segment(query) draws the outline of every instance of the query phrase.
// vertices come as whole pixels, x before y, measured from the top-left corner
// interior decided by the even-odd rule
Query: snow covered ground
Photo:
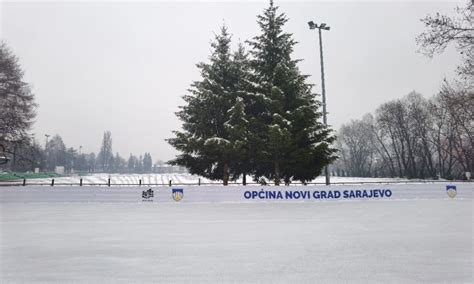
[[[111,184],[131,184],[138,185],[141,179],[142,184],[160,184],[167,185],[171,179],[172,184],[198,184],[200,179],[201,184],[222,184],[222,181],[214,181],[201,177],[184,173],[154,174],[113,174],[97,173],[85,176],[74,176],[55,178],[55,184],[58,185],[64,184],[68,185],[75,184],[79,184],[81,177],[83,180],[83,184],[106,185],[110,177]],[[369,178],[347,177],[331,177],[331,183],[344,183],[385,182],[403,182],[408,180],[399,178]],[[36,179],[28,179],[26,184],[50,184],[52,179],[53,178],[40,178]],[[325,184],[325,176],[321,176],[311,182]],[[249,183],[253,182],[250,176],[246,179]],[[242,184],[242,179],[235,181],[238,184]],[[22,180],[17,180],[16,183],[21,184]]]
[[[200,283],[204,282],[315,283],[435,283],[473,283],[473,183],[457,184],[458,195],[453,200],[447,196],[443,185],[404,185],[383,187],[393,190],[392,198],[377,199],[317,200],[282,202],[263,200],[245,201],[201,202],[196,196],[219,196],[216,192],[223,187],[186,188],[183,202],[172,202],[170,188],[156,188],[156,201],[143,203],[139,194],[142,188],[66,187],[0,187],[0,283],[47,282],[65,283],[72,282],[88,283],[177,282]],[[221,196],[242,197],[243,188],[228,189]],[[330,190],[362,189],[361,186],[330,186]],[[329,189],[326,187],[308,187],[312,191]]]

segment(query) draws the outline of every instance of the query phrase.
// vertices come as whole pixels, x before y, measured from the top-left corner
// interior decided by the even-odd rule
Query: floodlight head
[[[330,28],[329,25],[328,27],[326,23],[322,23],[319,28],[325,30],[330,30]]]
[[[312,21],[309,21],[308,24],[310,29],[314,29],[318,26]]]

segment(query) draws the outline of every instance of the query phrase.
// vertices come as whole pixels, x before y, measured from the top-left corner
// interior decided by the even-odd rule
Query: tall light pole
[[[44,172],[46,172],[48,168],[48,139],[50,136],[49,134],[45,134],[45,159],[44,168]]]
[[[308,22],[309,27],[311,30],[318,29],[319,35],[320,54],[321,70],[322,91],[322,95],[323,117],[323,122],[325,126],[327,126],[327,122],[326,101],[325,91],[324,70],[323,56],[322,39],[322,35],[321,30],[330,30],[330,27],[325,24],[327,23],[321,23],[320,25],[316,24],[312,21]],[[330,185],[330,178],[328,169],[327,165],[324,170],[325,171],[326,185]]]
[[[48,139],[50,136],[49,134],[45,134],[46,139],[44,140],[46,140],[45,143],[45,151],[47,149]]]

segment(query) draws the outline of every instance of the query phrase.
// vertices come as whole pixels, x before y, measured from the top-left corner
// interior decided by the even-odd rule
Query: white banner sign
[[[217,203],[222,202],[253,203],[272,202],[276,203],[285,202],[305,202],[371,200],[447,199],[456,198],[472,198],[474,183],[432,183],[430,184],[405,184],[371,185],[319,186],[225,186],[189,186],[157,187],[137,186],[133,187],[61,186],[32,186],[6,187],[0,188],[0,202],[118,202],[191,203]]]

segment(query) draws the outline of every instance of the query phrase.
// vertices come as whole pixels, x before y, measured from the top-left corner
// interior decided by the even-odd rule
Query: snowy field
[[[390,198],[321,199],[301,200],[250,200],[243,198],[245,187],[185,187],[183,201],[175,202],[171,197],[171,188],[162,187],[154,188],[156,196],[153,202],[142,202],[141,195],[142,187],[33,187],[0,187],[0,283],[48,282],[61,283],[141,283],[146,282],[177,283],[240,283],[244,282],[279,283],[473,283],[473,183],[457,183],[457,197],[451,199],[445,194],[445,185],[431,184],[412,185],[304,187],[311,191],[377,190],[388,189],[393,193]],[[265,187],[266,191],[277,187]]]
[[[203,184],[222,184],[222,181],[215,181],[205,178],[185,173],[153,174],[112,174],[96,173],[85,176],[72,176],[55,178],[55,185],[79,185],[81,177],[84,185],[107,185],[109,177],[112,185],[117,185],[121,184],[130,185],[138,185],[141,179],[142,184],[157,184],[168,185],[170,180],[173,185],[183,184],[187,185],[192,184],[198,184],[199,180]],[[347,177],[331,177],[331,183],[370,183],[375,182],[379,183],[394,182],[414,182],[400,178],[369,178]],[[38,178],[36,179],[28,179],[27,184],[32,185],[39,184],[43,184],[47,185],[51,183],[52,178]],[[325,178],[323,175],[310,182],[313,183],[325,184]],[[242,180],[240,179],[234,182],[230,182],[230,185],[235,184],[241,184]],[[247,177],[247,183],[255,183],[251,177]],[[12,183],[22,184],[22,180],[17,180]],[[294,185],[298,185],[300,183],[294,183]]]

